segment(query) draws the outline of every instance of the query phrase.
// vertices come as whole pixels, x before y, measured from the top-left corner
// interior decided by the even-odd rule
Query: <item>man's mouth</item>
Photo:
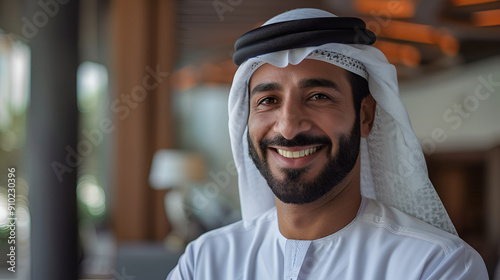
[[[301,150],[297,151],[292,151],[281,149],[276,148],[276,151],[282,156],[288,158],[299,158],[307,156],[313,154],[318,151],[321,147],[322,146],[318,147],[314,147]]]

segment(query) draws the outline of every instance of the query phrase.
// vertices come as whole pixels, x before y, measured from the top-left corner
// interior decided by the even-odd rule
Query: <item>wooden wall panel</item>
[[[161,1],[117,0],[111,3],[112,21],[112,50],[113,58],[112,79],[115,104],[111,106],[116,126],[114,144],[114,190],[112,224],[118,240],[136,240],[161,239],[170,231],[163,205],[164,191],[154,191],[148,184],[148,177],[153,154],[158,148],[173,148],[173,129],[171,124],[170,95],[168,77],[173,64],[175,18],[174,1],[170,0]]]

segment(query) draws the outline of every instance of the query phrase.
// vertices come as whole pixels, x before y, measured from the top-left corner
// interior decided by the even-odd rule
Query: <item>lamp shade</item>
[[[192,182],[201,181],[205,179],[205,166],[203,156],[196,153],[172,149],[163,149],[156,152],[153,158],[149,179],[149,185],[155,189],[168,189],[185,184],[185,183]]]

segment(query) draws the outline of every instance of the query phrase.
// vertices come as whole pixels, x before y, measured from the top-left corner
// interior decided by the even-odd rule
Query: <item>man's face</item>
[[[284,68],[279,68],[266,63],[255,71],[249,82],[250,102],[250,110],[248,122],[248,131],[249,153],[257,167],[278,199],[286,203],[301,204],[312,202],[329,192],[351,172],[358,158],[360,138],[359,117],[355,113],[351,89],[346,70],[324,62],[307,59],[297,65],[290,65]]]

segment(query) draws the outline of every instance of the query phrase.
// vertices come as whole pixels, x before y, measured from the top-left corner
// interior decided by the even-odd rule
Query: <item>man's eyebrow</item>
[[[313,78],[311,79],[304,79],[300,81],[299,86],[301,88],[305,88],[322,87],[336,89],[334,90],[340,91],[340,89],[338,85],[334,82],[330,80],[321,78]]]
[[[250,93],[250,97],[259,92],[275,91],[283,89],[282,88],[280,84],[273,82],[269,82],[271,83],[261,83],[257,85],[252,89]]]

